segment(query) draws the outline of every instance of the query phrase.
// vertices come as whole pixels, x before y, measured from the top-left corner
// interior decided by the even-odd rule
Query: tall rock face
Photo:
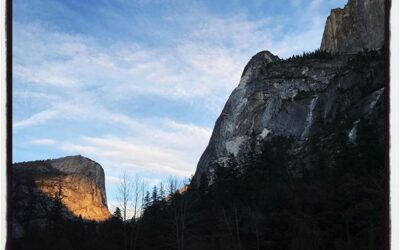
[[[42,224],[47,224],[47,220],[57,212],[61,216],[68,219],[76,219],[80,217],[85,220],[103,221],[109,219],[111,215],[107,207],[104,170],[99,164],[87,158],[80,156],[71,156],[53,160],[49,160],[18,163],[14,164],[13,169],[12,208],[13,206],[13,225],[14,235],[17,237],[23,235],[23,228],[31,223]]]
[[[321,50],[327,51],[331,53],[352,53],[360,51],[364,49],[380,49],[384,44],[384,36],[385,0],[350,0],[346,6],[342,9],[333,9],[330,15],[327,19],[324,33],[321,45]]]
[[[245,68],[239,86],[233,91],[215,125],[209,144],[199,160],[194,179],[198,183],[203,173],[212,178],[213,164],[225,164],[232,154],[238,162],[244,161],[247,154],[259,148],[273,137],[282,136],[293,140],[291,151],[295,160],[292,164],[293,172],[300,165],[307,164],[310,159],[310,141],[317,141],[322,148],[333,149],[339,128],[346,132],[348,143],[357,143],[357,129],[360,123],[372,123],[377,133],[382,135],[383,144],[384,126],[385,58],[383,50],[355,53],[346,53],[362,50],[366,47],[373,48],[380,48],[384,39],[383,0],[350,0],[344,10],[334,10],[328,20],[323,39],[323,50],[305,56],[282,60],[267,51],[260,52],[253,57]],[[332,55],[323,51],[340,53]],[[362,27],[361,22],[367,25]]]

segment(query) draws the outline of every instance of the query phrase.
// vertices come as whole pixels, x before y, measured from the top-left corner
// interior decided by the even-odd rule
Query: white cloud
[[[25,119],[13,122],[13,129],[17,130],[31,127],[29,126],[41,125],[52,120],[62,120],[71,122],[71,123],[78,120],[92,122],[100,121],[104,123],[115,124],[127,127],[131,129],[141,129],[143,125],[126,115],[112,112],[105,108],[102,104],[97,101],[96,97],[92,97],[90,94],[82,93],[77,93],[75,97],[68,101],[64,101],[56,102],[47,109],[36,113]]]
[[[196,124],[184,123],[158,117],[138,118],[118,110],[119,107],[126,107],[128,100],[139,100],[144,96],[158,96],[168,100],[178,101],[183,105],[191,104],[206,108],[216,118],[234,87],[238,85],[240,76],[245,65],[254,54],[265,49],[284,58],[303,51],[318,49],[325,19],[317,14],[320,0],[313,0],[304,8],[300,3],[305,1],[291,0],[292,6],[303,13],[304,19],[298,21],[305,24],[302,30],[285,33],[280,19],[268,18],[253,20],[242,14],[223,18],[200,11],[195,11],[170,18],[185,26],[186,33],[180,35],[163,47],[152,47],[135,43],[121,43],[106,47],[94,38],[81,34],[71,34],[52,29],[36,24],[25,24],[14,22],[13,58],[15,101],[23,100],[33,104],[40,103],[40,112],[22,112],[26,117],[19,116],[13,125],[14,129],[28,133],[31,126],[41,125],[45,134],[47,122],[54,120],[61,120],[72,127],[75,122],[86,122],[90,124],[106,124],[109,129],[90,136],[79,132],[78,126],[76,137],[56,143],[63,152],[83,154],[99,162],[105,167],[107,182],[113,185],[118,182],[117,173],[124,170],[140,172],[155,176],[161,175],[188,176],[193,175],[198,159],[206,147],[212,131]],[[51,141],[44,139],[38,139],[31,145],[51,145]],[[154,182],[158,177],[148,177]],[[168,113],[162,117],[169,117]]]
[[[34,104],[38,103],[42,104],[46,103],[47,104],[54,104],[60,101],[59,97],[56,95],[38,91],[30,90],[32,91],[23,90],[13,91],[13,97],[18,100],[21,101]]]
[[[26,119],[21,121],[13,122],[13,128],[16,129],[26,127],[43,123],[58,116],[58,114],[56,110],[48,109],[50,110],[45,110],[41,112],[37,113]]]
[[[34,139],[30,140],[29,144],[42,145],[51,145],[56,144],[56,141],[52,139],[44,138],[46,139]]]
[[[278,26],[271,17],[254,21],[240,15],[224,18],[202,13],[190,13],[179,18],[189,26],[189,33],[177,39],[175,48],[151,48],[136,44],[120,44],[105,48],[96,43],[93,38],[82,35],[73,35],[56,31],[49,31],[39,25],[15,23],[14,70],[16,79],[25,84],[15,86],[17,91],[23,88],[49,88],[45,85],[52,86],[54,95],[62,96],[65,103],[78,93],[90,91],[94,97],[104,103],[127,100],[143,95],[154,94],[166,98],[198,103],[207,107],[217,116],[229,94],[238,83],[243,68],[252,55],[261,50],[266,49],[285,57],[318,47],[322,27],[319,22],[301,33],[291,33],[278,40],[274,39],[275,30]],[[88,98],[84,96],[78,103]]]
[[[37,125],[43,124],[51,120],[60,119],[67,119],[72,117],[77,118],[81,117],[85,115],[85,108],[71,102],[62,102],[56,104],[42,111],[36,113],[25,119],[13,122],[13,129],[16,130],[26,128]],[[92,112],[86,111],[87,114]]]
[[[191,30],[185,38],[176,40],[177,48],[149,48],[134,44],[121,44],[106,48],[101,47],[90,38],[83,36],[45,30],[40,25],[29,25],[15,24],[15,50],[14,70],[16,79],[27,83],[56,86],[71,93],[85,89],[95,89],[101,97],[116,98],[128,98],[142,94],[155,94],[168,98],[188,100],[195,98],[209,98],[224,99],[238,83],[242,68],[252,54],[265,47],[267,36],[260,31],[268,21],[250,21],[240,17],[234,17],[226,20],[221,18],[203,15],[201,19],[191,20]]]
[[[177,176],[184,176],[188,177],[192,175],[200,155],[206,146],[211,134],[211,130],[200,127],[190,124],[184,124],[169,120],[162,121],[161,127],[154,127],[148,124],[142,126],[143,130],[139,131],[135,136],[129,137],[106,136],[94,137],[84,137],[77,141],[71,142],[67,142],[61,145],[61,149],[70,153],[78,153],[86,155],[100,162],[111,173],[119,172],[125,170],[144,171],[148,173],[152,173]]]
[[[105,178],[106,183],[113,185],[117,185],[117,184],[121,183],[121,178],[109,175],[106,175]]]
[[[31,65],[31,67],[25,67],[19,64],[15,65],[13,72],[18,77],[22,79],[27,82],[38,84],[47,84],[54,85],[62,87],[70,88],[77,84],[77,80],[69,76],[67,71],[62,65],[51,63],[45,63],[35,66]]]

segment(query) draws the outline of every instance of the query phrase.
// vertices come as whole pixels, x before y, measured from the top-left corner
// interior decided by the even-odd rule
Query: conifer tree
[[[148,207],[151,206],[150,192],[148,191],[146,191],[146,194],[143,201],[144,201],[144,205],[146,209]]]
[[[158,193],[157,186],[153,186],[153,189],[151,197],[152,201],[153,204],[157,203],[159,198],[158,195]]]
[[[159,200],[163,200],[165,198],[165,194],[164,187],[162,182],[160,182],[159,195],[158,193],[159,197]]]
[[[116,207],[116,208],[113,214],[113,218],[118,219],[116,220],[121,221],[123,220],[121,211],[119,207]]]

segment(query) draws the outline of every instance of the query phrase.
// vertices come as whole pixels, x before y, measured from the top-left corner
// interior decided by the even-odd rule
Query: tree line
[[[299,152],[298,144],[291,138],[273,136],[259,145],[252,145],[248,153],[239,159],[231,154],[225,162],[211,165],[210,171],[201,175],[198,180],[189,180],[182,182],[172,179],[149,189],[140,177],[122,176],[118,191],[120,201],[110,220],[103,222],[91,222],[80,219],[66,220],[61,214],[63,209],[57,201],[48,219],[51,223],[40,226],[33,222],[35,214],[25,213],[24,236],[13,241],[15,249],[60,249],[173,250],[233,250],[270,249],[309,250],[388,249],[388,169],[386,161],[387,146],[384,139],[382,115],[374,115],[366,119],[360,118],[357,124],[354,139],[349,140],[349,130],[354,126],[347,114],[338,112],[333,122],[317,121],[322,129],[306,141]],[[348,65],[351,69],[362,70],[379,56],[374,50],[349,57]],[[360,85],[362,94],[372,93],[377,88],[382,88],[384,84],[372,84],[372,76]],[[330,56],[319,51],[288,60]],[[61,191],[55,200],[63,199]],[[32,200],[29,206],[34,206],[36,201]],[[381,99],[377,105],[384,105]]]
[[[300,164],[293,170],[293,162],[298,162],[292,152],[293,139],[277,136],[264,143],[260,149],[249,152],[240,163],[232,154],[224,164],[214,164],[209,173],[204,173],[198,181],[189,181],[180,184],[174,179],[147,190],[140,178],[130,178],[126,175],[121,178],[120,193],[120,206],[116,208],[111,219],[105,222],[98,223],[84,221],[80,218],[73,221],[68,221],[58,214],[59,208],[52,214],[50,227],[28,229],[24,238],[13,241],[17,249],[112,249],[131,250],[174,249],[178,250],[217,249],[297,249],[385,249],[386,226],[385,221],[387,201],[385,197],[387,192],[385,184],[384,149],[379,136],[370,120],[361,120],[358,125],[356,144],[348,141],[347,134],[342,131],[335,133],[329,148],[316,139],[311,139],[308,143],[308,164]],[[63,199],[60,193],[58,198]]]

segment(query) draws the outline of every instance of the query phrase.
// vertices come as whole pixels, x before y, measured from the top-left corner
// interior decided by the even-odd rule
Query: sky
[[[231,92],[238,85],[243,68],[252,56],[261,50],[268,50],[282,58],[319,48],[326,19],[332,8],[343,7],[347,0],[144,0],[13,0],[13,162],[43,159],[50,159],[71,155],[82,155],[100,163],[105,170],[108,201],[111,206],[117,202],[117,186],[124,171],[131,176],[140,175],[150,186],[171,177],[187,178],[194,174],[197,163],[209,140],[214,124]]]

